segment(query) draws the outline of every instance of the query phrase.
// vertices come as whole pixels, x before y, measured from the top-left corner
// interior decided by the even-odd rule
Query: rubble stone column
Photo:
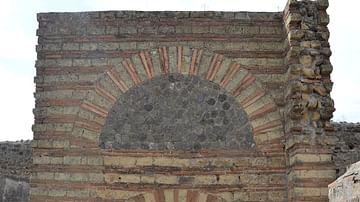
[[[331,53],[328,41],[329,33],[327,26],[329,22],[329,18],[326,12],[328,5],[328,0],[318,0],[314,1],[306,0],[289,0],[284,11],[284,22],[287,33],[287,39],[288,49],[285,61],[288,68],[288,83],[285,95],[286,106],[285,113],[286,151],[288,162],[288,201],[328,201],[328,185],[335,177],[335,169],[331,159],[331,148],[335,142],[335,137],[333,132],[333,128],[330,123],[334,109],[334,103],[330,96],[331,89],[333,84],[330,79],[330,74],[332,71],[332,66],[329,60]]]

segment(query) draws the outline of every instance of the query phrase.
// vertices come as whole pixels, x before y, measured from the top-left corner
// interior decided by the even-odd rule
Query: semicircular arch
[[[238,63],[223,55],[199,48],[194,48],[178,46],[176,47],[161,47],[149,50],[142,50],[130,57],[125,59],[119,64],[113,66],[106,70],[98,79],[94,84],[94,91],[89,93],[83,101],[80,107],[93,113],[103,118],[102,120],[96,122],[96,127],[90,135],[92,140],[98,139],[109,112],[118,99],[130,89],[140,85],[147,80],[151,80],[158,76],[170,74],[179,74],[193,76],[197,76],[203,79],[217,84],[227,92],[233,96],[246,113],[252,128],[255,141],[258,149],[263,151],[272,150],[274,145],[280,146],[283,135],[283,127],[279,111],[271,96],[264,89],[255,76],[245,69]],[[78,130],[82,130],[93,123],[90,121],[87,123],[78,124]]]

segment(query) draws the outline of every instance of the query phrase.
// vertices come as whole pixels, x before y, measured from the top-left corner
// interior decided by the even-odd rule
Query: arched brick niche
[[[233,133],[233,138],[239,138],[232,143],[217,144],[222,137],[218,134],[214,134],[218,140],[212,142],[213,146],[196,144],[176,146],[170,141],[168,145],[162,144],[156,146],[155,141],[149,142],[145,148],[149,148],[149,144],[154,146],[154,149],[175,148],[187,149],[194,148],[219,148],[238,149],[243,147],[247,149],[252,148],[256,145],[261,150],[273,149],[279,145],[283,135],[281,119],[277,108],[270,95],[266,93],[253,75],[236,63],[222,55],[209,52],[205,50],[178,46],[180,47],[162,47],[154,50],[142,51],[129,58],[125,59],[120,65],[111,68],[94,84],[95,93],[89,93],[79,108],[90,111],[104,118],[102,124],[98,126],[99,145],[104,148],[136,148],[135,146],[118,144],[125,141],[115,141],[116,135],[121,139],[119,134],[127,130],[131,134],[131,125],[134,120],[128,115],[142,119],[147,118],[150,122],[160,118],[165,118],[165,103],[158,103],[164,101],[173,106],[166,113],[182,112],[179,105],[185,103],[177,103],[182,96],[184,102],[196,102],[196,99],[206,99],[202,104],[194,103],[198,111],[189,110],[190,115],[196,118],[196,114],[201,117],[197,118],[198,124],[212,125],[211,133],[217,133],[212,130],[217,128],[222,134],[225,127],[214,127],[217,115],[221,116],[227,110],[220,110],[232,108],[232,120],[221,119],[222,123],[229,121],[235,121],[229,133]],[[146,135],[138,134],[146,132],[152,124],[144,125],[145,120],[139,120],[137,132],[132,138],[144,139],[145,143]],[[165,130],[166,126],[175,127],[188,126],[195,127],[194,124],[185,125],[183,123],[178,125],[164,124],[160,127],[152,129]],[[86,130],[90,123],[78,124]],[[140,149],[141,141],[134,144]],[[172,121],[176,121],[177,117],[171,116]],[[103,139],[99,137],[101,131],[103,131]],[[193,87],[194,95],[188,89]],[[189,81],[197,85],[188,85]],[[127,140],[131,136],[122,136]],[[155,112],[151,117],[149,111]],[[207,127],[200,127],[199,130],[203,130]],[[163,97],[162,101],[156,94]],[[226,102],[221,99],[228,99]],[[134,103],[130,103],[133,98]],[[143,127],[143,131],[138,130]]]
[[[39,37],[36,83],[36,99],[33,150],[33,164],[31,180],[30,201],[172,201],[256,201],[327,201],[327,184],[335,173],[331,163],[331,144],[329,120],[333,109],[329,93],[331,89],[329,57],[326,0],[310,1],[290,0],[283,13],[219,12],[153,12],[119,11],[70,13],[47,13],[38,15],[39,27],[37,33]],[[179,121],[172,125],[176,117],[169,117],[170,123],[152,119],[138,123],[132,131],[132,118],[126,119],[126,111],[136,120],[145,117],[163,117],[166,112],[154,102],[158,96],[151,95],[148,100],[143,99],[150,88],[151,93],[159,91],[157,83],[164,86],[159,92],[159,97],[172,93],[165,90],[189,88],[187,81],[199,81],[198,86],[184,94],[184,101],[192,102],[210,86],[215,87],[204,98],[205,102],[197,103],[196,110],[184,112],[185,116],[200,114],[194,123],[183,125],[178,101],[180,96],[173,95],[163,98]],[[172,135],[178,132],[176,127],[185,128],[184,133],[194,138],[188,144],[182,139],[164,139],[169,137],[155,137],[151,130],[166,131],[161,127],[150,127],[156,125],[174,127],[166,133]],[[235,109],[232,122],[242,120],[233,130],[225,127],[226,119],[215,119],[224,108]],[[204,136],[200,133],[192,135],[187,127],[194,127],[202,121],[206,123]],[[197,138],[216,141],[198,143]],[[121,145],[128,140],[135,145]],[[137,129],[147,132],[144,136]],[[315,13],[308,15],[308,10]]]
[[[163,201],[168,198],[189,201],[233,201],[246,199],[248,201],[283,201],[286,195],[286,167],[283,140],[283,126],[278,109],[272,98],[252,74],[231,59],[204,49],[176,46],[140,51],[105,70],[88,89],[84,99],[74,104],[76,118],[70,118],[73,123],[68,129],[67,139],[53,143],[54,148],[36,151],[33,158],[35,166],[31,183],[38,183],[39,187],[33,187],[31,197],[33,201],[49,199],[66,200],[70,199],[88,201]],[[175,139],[166,140],[167,136],[156,137],[160,134],[166,134]],[[190,102],[195,108],[185,108]],[[188,109],[183,112],[184,118],[180,118],[182,109]],[[168,111],[160,106],[168,104]],[[195,123],[183,123],[190,120]],[[164,132],[171,125],[170,131]],[[196,126],[201,133],[196,133]],[[48,169],[57,168],[53,172]]]

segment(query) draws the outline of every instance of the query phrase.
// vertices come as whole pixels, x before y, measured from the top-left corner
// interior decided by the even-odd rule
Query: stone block
[[[64,164],[73,165],[80,165],[81,163],[81,156],[64,156]]]
[[[125,167],[134,167],[136,162],[136,158],[130,157],[120,157],[104,156],[104,165],[107,165],[112,166],[110,165]]]
[[[67,190],[66,192],[66,196],[71,197],[75,197],[80,198],[89,197],[89,190],[87,189],[74,189],[70,190]]]
[[[48,195],[54,197],[64,197],[66,194],[66,190],[62,189],[51,189],[48,191]]]
[[[64,181],[69,181],[71,177],[70,173],[56,172],[54,174],[54,178],[55,180]]]
[[[169,184],[167,185],[174,184],[178,184],[178,178],[177,176],[165,175],[155,175],[155,183],[162,184]]]
[[[89,174],[87,173],[70,173],[70,181],[82,182],[86,182],[89,181]]]
[[[196,185],[210,185],[217,184],[218,180],[217,182],[217,177],[214,175],[196,175],[198,176],[194,176],[193,184],[194,183]]]
[[[101,165],[105,164],[103,162],[103,157],[101,156],[88,156],[87,159],[87,165]]]
[[[221,175],[219,178],[218,184],[225,184],[229,185],[238,184],[240,181],[240,176],[238,175],[226,174],[228,175]]]
[[[62,47],[62,50],[67,50],[68,52],[68,50],[72,51],[76,50],[80,50],[80,44],[78,43],[64,43]]]

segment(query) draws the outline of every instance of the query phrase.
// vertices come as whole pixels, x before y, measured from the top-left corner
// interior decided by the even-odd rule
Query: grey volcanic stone
[[[130,89],[120,98],[110,111],[100,138],[102,148],[108,149],[112,148],[119,149],[148,149],[153,150],[176,149],[192,150],[211,149],[238,149],[243,148],[247,149],[255,146],[252,134],[252,128],[249,123],[247,115],[234,98],[218,85],[214,83],[204,80],[197,76],[184,76],[180,74],[172,74],[164,76],[160,76],[145,82],[141,85]]]
[[[28,201],[29,190],[29,186],[30,168],[32,163],[31,158],[32,152],[31,145],[31,141],[19,141],[17,142],[0,142],[0,202],[23,202]]]

